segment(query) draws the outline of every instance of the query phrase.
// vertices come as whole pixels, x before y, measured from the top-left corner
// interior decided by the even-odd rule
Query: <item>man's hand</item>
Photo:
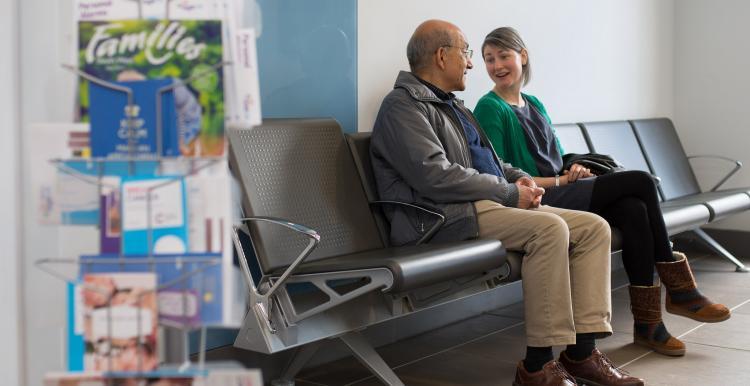
[[[572,183],[576,181],[580,178],[585,178],[594,176],[594,174],[590,172],[590,170],[579,164],[573,164],[569,170],[564,170],[564,174],[567,178],[567,183]]]
[[[518,188],[519,195],[518,208],[523,209],[528,209],[540,207],[542,197],[544,193],[544,189],[540,187],[537,187],[536,183],[531,179],[526,177],[523,177],[514,182]]]

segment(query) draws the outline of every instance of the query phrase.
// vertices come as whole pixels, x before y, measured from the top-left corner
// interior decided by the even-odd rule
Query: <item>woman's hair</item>
[[[522,50],[526,49],[526,46],[519,34],[513,27],[501,27],[494,30],[487,35],[482,45],[482,57],[484,52],[485,47],[490,46],[498,47],[498,48],[515,51],[520,54]],[[522,66],[522,77],[524,87],[530,81],[531,75],[531,70],[530,59],[528,56],[528,49],[527,51],[527,60],[526,64]]]

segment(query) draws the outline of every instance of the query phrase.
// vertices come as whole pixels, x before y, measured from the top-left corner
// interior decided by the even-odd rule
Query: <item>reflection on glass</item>
[[[274,117],[335,117],[348,133],[356,131],[356,0],[317,0],[303,1],[281,0],[261,1],[259,3],[263,20],[263,32],[258,40],[259,68],[263,116],[267,118]]]

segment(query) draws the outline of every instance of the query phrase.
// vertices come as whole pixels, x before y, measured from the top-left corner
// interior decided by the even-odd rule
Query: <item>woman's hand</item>
[[[567,183],[572,183],[576,181],[580,178],[585,178],[594,176],[594,174],[590,172],[589,168],[586,168],[579,164],[573,164],[569,170],[565,170],[563,174],[567,179]]]

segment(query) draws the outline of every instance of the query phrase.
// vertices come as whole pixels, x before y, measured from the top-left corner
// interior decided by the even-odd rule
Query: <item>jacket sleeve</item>
[[[438,203],[464,202],[488,199],[514,208],[518,201],[518,190],[516,186],[496,176],[480,173],[474,169],[450,162],[447,158],[442,144],[427,117],[427,112],[417,103],[392,100],[384,103],[376,121],[372,141],[376,156],[383,158],[400,176],[408,184],[420,195]]]
[[[532,176],[520,168],[514,167],[512,164],[501,161],[500,164],[506,177],[509,181],[514,182],[523,177],[533,178]]]

